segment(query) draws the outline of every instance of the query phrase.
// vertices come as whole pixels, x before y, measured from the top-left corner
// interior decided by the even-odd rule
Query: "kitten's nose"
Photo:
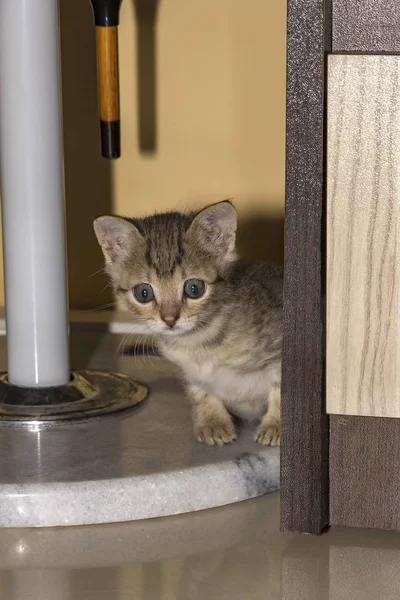
[[[179,317],[178,315],[176,316],[168,316],[162,317],[162,319],[166,324],[168,326],[171,328],[175,325]]]

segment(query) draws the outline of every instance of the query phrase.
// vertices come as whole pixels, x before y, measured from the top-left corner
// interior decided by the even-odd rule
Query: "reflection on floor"
[[[333,529],[321,537],[303,536],[279,532],[279,493],[221,508],[173,517],[102,526],[50,529],[4,530],[0,537],[0,600],[279,600],[398,600],[400,585],[400,535],[395,533],[344,529]]]

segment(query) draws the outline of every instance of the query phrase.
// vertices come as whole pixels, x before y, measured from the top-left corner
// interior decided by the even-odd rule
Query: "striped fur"
[[[232,415],[259,422],[254,439],[263,444],[279,445],[280,441],[280,377],[282,326],[282,273],[280,269],[261,264],[244,265],[237,261],[235,250],[236,212],[231,203],[226,201],[205,208],[198,214],[171,212],[140,219],[125,219],[118,217],[101,217],[95,221],[95,230],[106,260],[106,267],[117,293],[131,313],[138,332],[153,335],[163,355],[180,367],[193,408],[194,430],[197,439],[208,444],[223,444],[235,440],[236,432]],[[196,300],[185,297],[183,293],[184,282],[189,279],[201,279],[207,284],[204,296]],[[155,300],[144,305],[136,300],[132,290],[139,283],[152,284]],[[172,328],[165,323],[172,316],[177,322]]]

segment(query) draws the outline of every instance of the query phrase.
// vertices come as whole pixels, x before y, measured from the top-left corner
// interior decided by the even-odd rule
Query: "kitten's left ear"
[[[237,214],[235,209],[231,202],[227,201],[223,201],[212,205],[202,210],[194,219],[189,230],[196,232],[199,243],[207,250],[220,255],[223,255],[234,252],[237,226]]]

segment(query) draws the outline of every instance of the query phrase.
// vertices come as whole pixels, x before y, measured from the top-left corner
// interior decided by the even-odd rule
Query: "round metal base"
[[[99,371],[84,370],[72,372],[71,380],[67,385],[47,388],[24,388],[12,385],[8,382],[7,373],[1,373],[0,378],[0,424],[8,424],[30,426],[38,424],[49,425],[98,417],[125,410],[136,406],[146,398],[148,391],[146,386],[125,375]]]
[[[279,449],[260,446],[254,442],[254,424],[238,423],[238,441],[220,448],[199,444],[193,437],[191,407],[184,394],[177,369],[164,359],[127,356],[117,352],[125,337],[102,332],[80,332],[71,336],[71,351],[73,364],[90,365],[101,372],[91,376],[87,370],[79,373],[96,388],[95,378],[110,377],[102,370],[125,373],[133,378],[134,389],[144,389],[134,381],[144,381],[151,391],[151,401],[142,403],[135,409],[112,413],[109,417],[88,419],[75,422],[56,420],[57,428],[50,422],[37,421],[22,428],[15,420],[0,428],[0,528],[19,528],[73,526],[141,520],[212,508],[238,502],[279,489]],[[117,397],[113,385],[104,393],[108,405]],[[5,341],[0,339],[0,360],[4,353]],[[117,375],[118,386],[122,379]]]

